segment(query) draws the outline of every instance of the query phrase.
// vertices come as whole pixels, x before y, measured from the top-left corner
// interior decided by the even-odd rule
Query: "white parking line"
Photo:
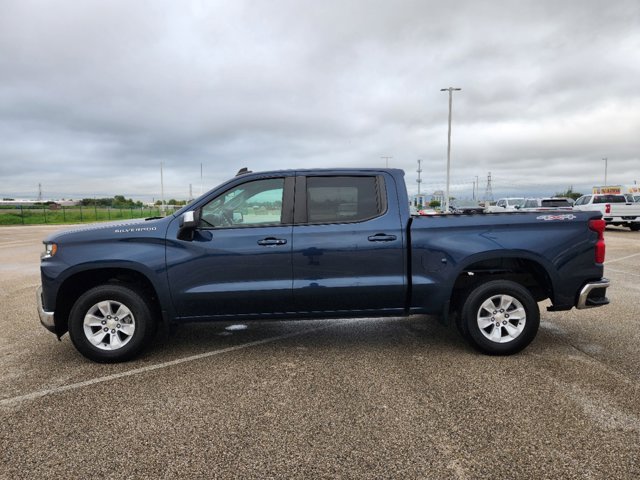
[[[117,373],[54,388],[37,391],[27,394],[0,400],[0,407],[5,407],[15,405],[26,401],[33,400],[50,395],[59,393],[113,380],[132,376],[180,364],[251,347],[270,343],[330,328],[337,324],[333,323],[332,324],[310,329],[290,333],[217,350],[215,350],[170,361]],[[341,322],[340,325],[354,321]]]
[[[626,275],[636,276],[640,277],[640,274],[636,273],[626,272],[627,271],[618,270],[610,268],[607,268],[607,272],[611,271],[614,272],[618,273],[622,273]]]
[[[611,260],[605,261],[604,264],[606,265],[610,263],[613,263],[628,259],[634,257],[639,256],[640,254],[640,253],[635,253],[637,254],[634,254],[619,258]]]

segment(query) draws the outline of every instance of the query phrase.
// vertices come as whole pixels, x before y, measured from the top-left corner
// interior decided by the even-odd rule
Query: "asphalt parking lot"
[[[0,429],[0,478],[435,478],[439,479],[516,478],[640,478],[640,232],[608,228],[606,274],[612,281],[609,306],[594,310],[542,313],[541,331],[532,345],[519,355],[505,358],[481,356],[465,344],[455,331],[427,318],[188,325],[178,329],[168,341],[160,339],[140,358],[127,364],[102,365],[89,362],[77,353],[66,335],[60,343],[38,323],[35,302],[41,238],[58,227],[0,227]]]

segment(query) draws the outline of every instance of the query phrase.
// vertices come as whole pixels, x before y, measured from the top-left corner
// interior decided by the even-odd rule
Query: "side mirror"
[[[182,214],[182,215],[179,219],[179,226],[178,239],[185,240],[189,241],[193,240],[195,230],[199,223],[200,219],[200,210],[188,211]]]
[[[196,219],[196,213],[193,209],[187,212],[184,212],[180,218],[180,229],[196,228],[198,225],[198,219]]]
[[[235,224],[239,224],[243,223],[243,214],[240,212],[233,212],[232,216],[233,218],[233,223]]]

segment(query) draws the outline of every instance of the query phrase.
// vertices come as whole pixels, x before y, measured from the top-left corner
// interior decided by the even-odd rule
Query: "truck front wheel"
[[[508,355],[516,353],[525,348],[536,336],[539,325],[539,311],[537,303],[529,291],[518,283],[506,280],[493,280],[478,286],[471,291],[464,302],[460,319],[463,335],[474,347],[485,353],[493,355]]]
[[[79,297],[72,308],[69,318],[69,335],[74,345],[81,354],[95,362],[110,363],[126,361],[139,354],[146,345],[154,330],[154,324],[149,306],[141,294],[125,286],[108,284],[92,288]]]

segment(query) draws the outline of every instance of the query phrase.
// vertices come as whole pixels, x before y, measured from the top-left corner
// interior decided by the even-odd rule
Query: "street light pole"
[[[384,168],[388,168],[389,166],[389,160],[394,158],[391,156],[383,156],[380,158],[385,159],[386,164],[385,162],[386,167]]]
[[[475,201],[479,200],[479,177],[477,176],[475,176],[475,184],[476,192],[478,192],[474,194],[474,199]]]
[[[451,141],[451,133],[452,111],[452,91],[461,91],[461,88],[450,87],[441,89],[440,91],[448,91],[449,95],[449,105],[448,128],[448,138],[447,161],[446,188],[445,197],[445,207],[444,209],[445,213],[449,213],[450,179],[450,163]]]
[[[608,158],[604,157],[603,160],[605,163],[605,168],[604,183],[605,187],[607,184],[607,172],[608,162]]]

